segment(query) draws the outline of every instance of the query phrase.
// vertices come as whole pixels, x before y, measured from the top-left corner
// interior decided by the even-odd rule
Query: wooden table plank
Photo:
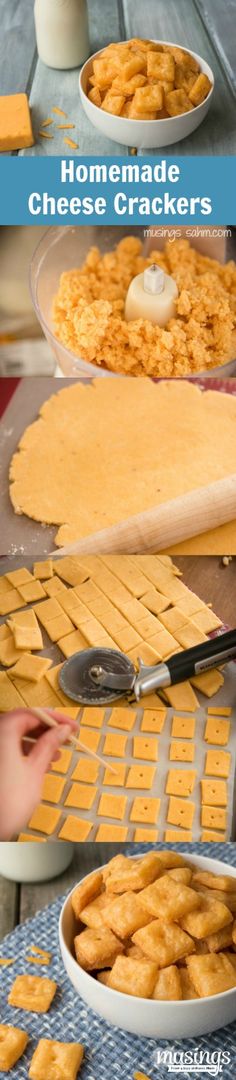
[[[0,941],[9,933],[13,930],[18,921],[19,905],[19,900],[20,892],[19,887],[16,883],[7,880],[0,875]]]
[[[219,57],[231,86],[236,93],[235,47],[235,37],[232,31],[235,21],[235,0],[227,0],[227,4],[222,4],[222,0],[194,0],[195,4],[212,41],[215,49]]]
[[[231,154],[235,152],[235,107],[234,98],[215,50],[213,40],[204,25],[204,14],[202,5],[201,18],[193,0],[171,0],[167,5],[165,0],[148,0],[148,4],[139,3],[138,0],[124,0],[127,36],[151,37],[175,42],[198,53],[208,62],[214,72],[216,84],[213,101],[207,118],[194,133],[184,140],[165,148],[165,155],[172,157],[176,152],[181,155],[210,154]],[[227,54],[230,26],[222,18],[221,29],[222,50]],[[214,24],[215,0],[207,0],[208,19],[211,11],[211,24]]]
[[[0,40],[0,50],[1,94],[8,94],[26,91],[30,84],[30,77],[36,52],[36,46],[34,26],[33,0],[9,0],[0,0],[0,25],[1,29]]]

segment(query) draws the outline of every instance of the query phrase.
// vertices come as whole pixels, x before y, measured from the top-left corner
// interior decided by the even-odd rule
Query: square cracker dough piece
[[[103,755],[121,758],[125,757],[127,741],[127,737],[122,735],[118,735],[112,732],[108,732],[105,737],[103,746],[102,751]]]
[[[188,841],[192,842],[192,832],[188,830],[182,830],[166,829],[164,838],[166,842],[171,843],[179,842]]]
[[[67,588],[65,584],[55,575],[47,580],[44,580],[43,584],[44,590],[48,598],[52,598],[57,596],[59,592],[61,597],[63,593],[63,600],[64,598],[64,594],[68,595],[67,594]]]
[[[195,770],[179,769],[170,769],[166,781],[166,794],[184,797],[188,797],[193,791],[195,784],[197,774]]]
[[[155,665],[160,659],[161,661],[161,656],[153,646],[151,646],[149,642],[141,642],[139,645],[129,651],[127,654],[130,660],[137,666],[140,658],[144,664],[149,665]]]
[[[215,705],[217,706],[212,706],[207,708],[207,712],[209,716],[214,715],[212,716],[230,717],[232,714],[232,707],[223,706]]]
[[[45,593],[40,581],[32,580],[33,581],[19,586],[19,593],[23,599],[24,603],[28,603],[36,601],[45,598]]]
[[[155,734],[160,734],[163,729],[167,713],[167,711],[163,706],[163,709],[155,709],[147,708],[149,709],[144,709],[140,727],[140,731]]]
[[[149,842],[153,843],[157,841],[159,833],[157,829],[148,829],[137,827],[134,832],[134,842]]]
[[[42,635],[37,618],[32,608],[28,610],[14,613],[8,621],[10,627],[14,637],[16,648],[22,648],[28,651],[33,648],[38,650],[43,649],[43,640]]]
[[[7,673],[0,671],[0,712],[10,711],[12,709],[18,708],[22,709],[24,706],[24,699],[19,692],[17,688],[13,685],[8,677]]]
[[[59,760],[51,763],[50,768],[55,772],[62,773],[63,775],[67,773],[71,763],[72,755],[72,751],[68,750],[65,748],[60,748],[59,752],[60,756]]]
[[[73,782],[67,795],[65,802],[65,806],[73,807],[79,809],[89,810],[93,805],[98,789],[94,786],[83,783],[77,783]]]
[[[72,815],[68,815],[65,819],[62,826],[57,839],[61,840],[75,842],[84,842],[87,840],[92,828],[92,823],[84,819],[80,819]]]
[[[39,604],[34,605],[34,609],[35,613],[39,620],[46,629],[50,620],[58,618],[62,614],[62,610],[60,604],[55,596],[46,600]]]
[[[101,816],[121,820],[123,820],[125,813],[127,801],[127,796],[108,794],[110,793],[103,793],[101,796],[98,807],[97,814],[100,818]]]
[[[167,817],[168,824],[179,826],[188,829],[192,828],[195,811],[195,804],[190,802],[183,798],[179,798],[174,796],[170,796]]]
[[[59,639],[57,644],[64,656],[68,658],[78,651],[81,651],[87,648],[87,643],[81,631],[77,629],[71,633],[69,633],[65,636]]]
[[[48,636],[52,642],[58,642],[62,638],[73,631],[73,625],[70,619],[66,613],[62,612],[60,616],[54,619],[50,620],[47,626],[47,632]]]
[[[203,631],[207,635],[214,631],[222,626],[222,622],[215,614],[210,608],[207,607],[195,613],[192,617],[191,624],[194,624],[199,630]]]
[[[191,742],[186,742],[179,740],[171,742],[170,746],[169,757],[170,761],[193,762],[195,757],[195,745]]]
[[[231,753],[221,750],[215,750],[211,749],[207,751],[205,762],[205,775],[217,777],[218,776],[226,778],[229,776],[230,769],[231,763]]]
[[[173,715],[172,722],[171,736],[177,738],[191,739],[194,737],[195,731],[196,720],[194,716],[186,717],[181,717]]]
[[[226,832],[224,833],[220,833],[216,831],[207,830],[203,830],[200,838],[201,842],[213,842],[218,841],[223,842],[227,840],[227,836]]]
[[[35,578],[41,580],[45,580],[53,578],[54,566],[52,559],[47,559],[49,560],[39,561],[34,563],[33,568],[33,573]]]
[[[216,670],[212,670],[206,671],[198,675],[193,676],[190,681],[192,686],[199,690],[209,698],[213,697],[219,690],[224,684],[224,676],[220,671]]]
[[[53,834],[58,824],[61,814],[60,810],[55,809],[42,804],[39,804],[33,812],[33,813],[27,826],[31,829],[44,833],[49,836]]]
[[[130,822],[157,824],[160,808],[160,799],[147,796],[147,798],[138,796],[133,801],[130,813]]]
[[[83,753],[89,752],[90,749],[95,752],[97,751],[100,739],[100,733],[94,730],[84,729],[80,731],[78,750]]]
[[[188,649],[194,647],[199,644],[207,640],[207,636],[192,623],[189,621],[188,623],[179,627],[178,630],[176,627],[175,633],[176,639],[182,647],[184,649]]]
[[[24,702],[28,707],[32,707],[41,705],[59,710],[60,706],[59,700],[53,690],[49,686],[45,677],[44,676],[37,682],[24,679],[14,675],[13,678],[13,683],[17,690],[20,694]],[[15,669],[11,669],[10,676],[12,678],[11,672]]]
[[[143,735],[145,736],[134,736],[133,741],[133,757],[142,761],[150,761],[157,762],[158,758],[158,743],[156,739],[152,737],[150,737]]]
[[[105,824],[100,824],[96,833],[95,842],[123,842],[127,839],[128,831],[127,827]]]
[[[229,740],[230,734],[230,721],[227,719],[221,719],[217,717],[207,717],[204,735],[204,739],[207,743],[211,743],[214,745],[223,746],[227,745]]]
[[[194,712],[198,709],[199,702],[189,681],[186,681],[167,688],[163,692],[164,696],[167,700],[169,705],[170,705],[175,709],[185,712]]]
[[[21,585],[23,585],[33,581],[33,576],[31,572],[26,568],[22,567],[14,571],[8,571],[6,574],[6,578],[7,580],[13,588],[17,588]]]
[[[136,710],[131,708],[125,708],[113,707],[108,722],[108,727],[117,728],[126,731],[130,731],[133,729],[136,719]]]
[[[80,560],[78,556],[65,556],[64,558],[58,559],[54,563],[54,567],[58,576],[62,578],[66,583],[73,587],[78,586],[84,582],[90,577],[88,565],[84,559]]]
[[[201,814],[201,825],[210,829],[225,830],[227,823],[227,814],[226,809],[219,807],[212,806],[206,805],[202,805]]]
[[[124,764],[116,763],[115,770],[116,768],[116,774],[114,777],[114,772],[109,769],[109,765],[104,772],[103,785],[107,786],[118,787],[124,787],[126,778],[127,766]]]
[[[59,803],[61,799],[65,785],[65,780],[58,776],[51,775],[46,773],[44,777],[43,784],[41,794],[42,799],[50,803]]]
[[[151,790],[154,780],[156,773],[155,767],[141,764],[142,765],[133,765],[129,768],[126,783],[126,787],[129,788],[144,790]],[[113,781],[114,784],[114,778]]]
[[[29,653],[24,653],[24,655],[17,661],[12,670],[11,675],[14,679],[15,674],[19,678],[32,681],[38,683],[48,669],[52,664],[52,660],[46,657],[33,656]]]
[[[71,780],[91,784],[95,784],[98,778],[100,765],[99,766],[99,762],[89,759],[80,758],[77,763],[72,774]],[[112,772],[113,780],[114,782],[114,775]]]
[[[9,591],[0,594],[0,616],[7,615],[24,606],[24,602],[18,590],[13,588],[9,587]]]
[[[28,1034],[21,1029],[10,1025],[0,1024],[0,1068],[4,1073],[10,1071],[23,1054],[29,1039]]]
[[[18,975],[15,980],[11,988],[8,998],[8,1003],[13,1006],[32,1012],[43,1013],[48,1011],[58,988],[56,982],[45,977],[29,975]]]
[[[103,725],[105,717],[105,708],[97,707],[92,707],[88,706],[83,708],[83,711],[81,719],[81,725],[83,726],[100,729]]]
[[[0,663],[5,667],[10,667],[15,664],[22,654],[19,649],[17,649],[14,642],[14,638],[12,634],[4,640],[0,640]]]
[[[220,780],[216,779],[210,780],[206,779],[202,779],[201,783],[202,803],[206,805],[224,807],[226,807],[228,803],[228,799],[227,786],[225,780]]]
[[[45,1076],[49,1080],[55,1080],[55,1068],[58,1080],[76,1080],[84,1055],[84,1049],[81,1043],[64,1043],[46,1039],[40,1039],[32,1058],[29,1073],[30,1080],[44,1080]]]

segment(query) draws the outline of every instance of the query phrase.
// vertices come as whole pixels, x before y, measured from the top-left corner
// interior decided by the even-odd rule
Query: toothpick
[[[90,756],[99,761],[105,768],[109,768],[111,772],[117,775],[117,771],[109,762],[109,764],[98,754],[90,749],[88,749],[81,739],[71,734],[68,737],[68,741],[73,745],[75,749],[79,749],[80,747]],[[54,728],[59,726],[55,718],[44,709],[39,707],[29,710],[49,728]],[[23,741],[36,742],[36,740],[26,735]]]

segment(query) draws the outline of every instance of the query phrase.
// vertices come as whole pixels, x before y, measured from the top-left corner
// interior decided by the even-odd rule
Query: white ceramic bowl
[[[209,65],[196,53],[181,46],[184,52],[188,52],[198,62],[201,72],[207,75],[212,83],[212,87],[203,103],[180,116],[157,120],[135,120],[110,114],[92,103],[87,94],[88,80],[93,70],[93,61],[99,57],[104,51],[103,49],[93,54],[83,66],[80,73],[79,84],[80,96],[85,113],[91,122],[103,135],[120,144],[141,149],[161,148],[179,142],[193,132],[205,118],[210,107],[214,86],[214,75]],[[158,42],[155,38],[154,43],[169,45],[173,47],[181,47],[175,43],[164,41]]]
[[[72,860],[74,852],[74,844],[61,841],[56,841],[39,843],[31,842],[13,842],[0,842],[0,872],[6,879],[18,882],[35,883],[41,881],[48,881],[62,874],[68,867]]]
[[[62,957],[69,978],[76,992],[94,1011],[111,1024],[142,1037],[171,1039],[197,1036],[217,1030],[236,1019],[236,988],[207,998],[182,1001],[155,1001],[134,997],[112,990],[100,983],[80,967],[72,955],[73,941],[76,931],[76,924],[71,904],[73,888],[63,906],[59,923],[59,938]],[[214,873],[228,873],[228,865],[215,859],[202,856],[187,855],[185,860],[189,865],[194,864],[200,869]],[[236,880],[236,869],[229,867],[229,872]]]

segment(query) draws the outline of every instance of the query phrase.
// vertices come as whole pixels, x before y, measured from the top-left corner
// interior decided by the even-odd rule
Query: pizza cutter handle
[[[137,701],[142,696],[152,691],[182,682],[196,675],[225,663],[236,656],[236,629],[234,629],[182,652],[174,654],[168,661],[159,664],[155,667],[146,669],[141,665],[139,674],[135,683],[134,690]]]

